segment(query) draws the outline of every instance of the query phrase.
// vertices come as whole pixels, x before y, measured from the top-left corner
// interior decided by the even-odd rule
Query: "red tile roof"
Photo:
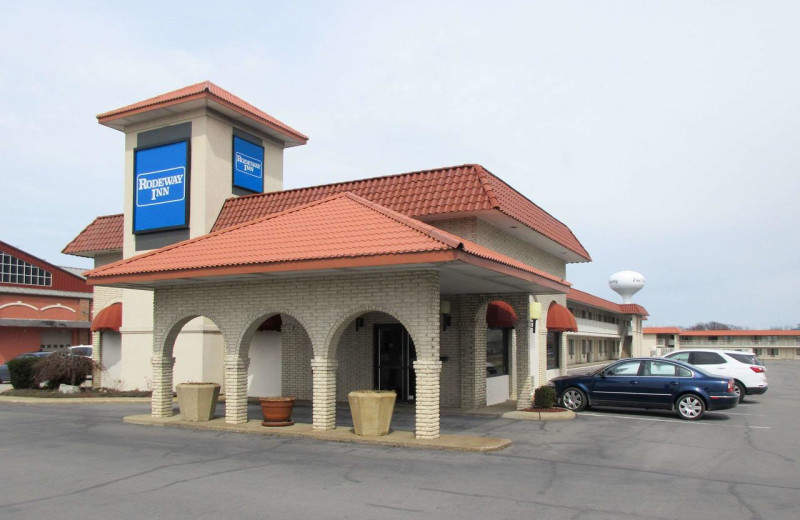
[[[375,178],[233,198],[227,200],[214,227],[215,231],[339,193],[350,192],[408,216],[416,218],[452,213],[497,210],[527,226],[575,253],[589,262],[591,257],[568,227],[479,165],[468,164],[460,166],[421,171]]]
[[[800,330],[703,330],[699,331],[681,331],[679,336],[763,336],[800,336]]]
[[[569,284],[564,280],[489,249],[386,208],[350,193],[343,193],[275,214],[104,266],[88,272],[86,277],[94,284],[176,278],[216,276],[230,274],[346,267],[361,265],[379,265],[454,261],[459,260],[484,266],[502,264],[515,273],[526,273],[545,286],[565,290]]]
[[[308,141],[308,137],[271,116],[229,92],[209,81],[205,81],[157,96],[97,115],[98,121],[103,124],[135,114],[141,113],[176,104],[203,98],[208,98],[251,118],[269,127],[304,143]]]
[[[570,288],[567,294],[567,300],[580,303],[594,307],[603,309],[622,314],[635,314],[645,316],[649,315],[645,308],[636,304],[618,304],[576,289]]]
[[[644,334],[678,334],[682,331],[677,327],[646,327],[642,329]]]
[[[92,252],[111,250],[121,250],[123,246],[123,214],[99,216],[71,241],[62,251],[62,253],[90,257]]]

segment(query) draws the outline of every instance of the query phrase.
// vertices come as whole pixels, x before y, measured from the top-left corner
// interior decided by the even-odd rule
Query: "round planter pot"
[[[291,420],[291,415],[296,398],[294,397],[263,397],[258,399],[261,406],[263,419],[262,426],[272,427],[289,426],[295,423]]]
[[[389,431],[391,420],[396,399],[396,393],[392,391],[361,390],[349,392],[348,396],[355,434],[363,436],[379,436],[386,435]]]

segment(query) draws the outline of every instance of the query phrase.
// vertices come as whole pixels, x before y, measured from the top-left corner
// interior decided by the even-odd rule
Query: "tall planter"
[[[349,392],[348,396],[355,434],[363,436],[377,436],[386,435],[389,431],[391,420],[396,399],[395,391],[371,390],[358,390]]]
[[[262,426],[273,427],[289,426],[294,424],[291,419],[291,415],[296,398],[280,396],[281,397],[265,397],[259,398],[263,417]]]
[[[217,403],[220,391],[220,385],[216,383],[181,383],[176,386],[176,391],[181,415],[183,420],[196,422],[203,421],[207,421],[213,418]]]

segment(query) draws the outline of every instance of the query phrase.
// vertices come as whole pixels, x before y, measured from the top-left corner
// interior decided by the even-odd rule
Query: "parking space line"
[[[689,421],[682,421],[678,419],[665,419],[641,417],[636,417],[617,415],[602,414],[586,412],[580,412],[578,416],[585,416],[605,418],[614,418],[630,420],[635,420],[655,422],[665,422],[677,424],[707,426],[717,426],[739,428],[762,429],[772,429],[767,426],[731,425],[705,422]]]

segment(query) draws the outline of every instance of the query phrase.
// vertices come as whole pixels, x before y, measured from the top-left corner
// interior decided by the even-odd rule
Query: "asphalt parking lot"
[[[567,422],[534,422],[455,415],[442,417],[442,432],[507,437],[515,442],[508,450],[486,454],[436,452],[122,424],[122,416],[147,412],[148,404],[62,405],[24,405],[0,403],[0,469],[4,477],[0,493],[0,516],[3,520],[38,518],[126,519],[157,518],[424,518],[459,519],[491,516],[500,518],[593,519],[796,519],[800,504],[800,402],[800,362],[769,362],[770,391],[728,411],[710,413],[700,422],[684,422],[667,413],[592,409]],[[411,416],[398,414],[396,427],[405,428]]]

